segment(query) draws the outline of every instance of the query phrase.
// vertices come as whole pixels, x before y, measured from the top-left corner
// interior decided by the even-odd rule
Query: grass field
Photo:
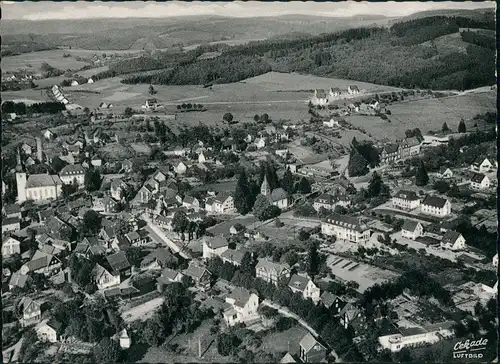
[[[82,61],[78,61],[73,57],[63,57],[64,52],[72,54],[72,50],[51,50],[49,51],[34,52],[15,56],[2,57],[1,64],[2,72],[12,72],[23,69],[35,72],[40,71],[40,67],[42,63],[46,63],[55,68],[65,70],[70,69],[77,70],[88,64]]]
[[[77,72],[77,74],[83,77],[89,78],[90,77],[101,72],[107,71],[110,68],[107,66],[102,66],[104,67],[100,67],[89,69],[90,70],[81,71]]]

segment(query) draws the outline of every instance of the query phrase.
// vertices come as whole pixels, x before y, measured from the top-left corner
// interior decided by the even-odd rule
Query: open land
[[[52,50],[48,51],[33,52],[15,56],[2,57],[1,66],[2,64],[2,72],[13,72],[22,69],[29,71],[38,72],[42,64],[46,63],[55,68],[64,70],[69,69],[77,70],[88,64],[84,62],[76,60],[74,57],[63,57],[63,54],[68,53],[73,54],[73,50]]]

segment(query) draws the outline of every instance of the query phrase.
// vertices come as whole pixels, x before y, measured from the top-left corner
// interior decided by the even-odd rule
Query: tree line
[[[19,115],[23,115],[37,113],[44,113],[53,114],[57,113],[66,109],[64,104],[59,102],[46,102],[36,103],[28,105],[22,102],[18,103],[11,101],[6,101],[1,105],[2,114],[15,113]]]

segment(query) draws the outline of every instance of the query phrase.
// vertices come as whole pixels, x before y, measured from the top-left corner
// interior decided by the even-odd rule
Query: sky
[[[198,1],[188,2],[171,1],[167,2],[138,1],[116,2],[50,2],[46,1],[36,2],[25,2],[1,1],[2,19],[42,20],[63,19],[129,18],[156,18],[182,16],[215,15],[230,17],[246,17],[273,16],[297,14],[336,17],[348,17],[362,14],[394,16],[405,16],[416,12],[440,9],[471,9],[495,7],[495,1],[473,2],[445,2],[356,2],[352,1],[338,2],[266,2],[251,1],[245,2],[238,1],[228,2],[202,2]]]

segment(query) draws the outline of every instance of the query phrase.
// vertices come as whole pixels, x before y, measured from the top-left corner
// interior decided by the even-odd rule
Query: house
[[[395,194],[392,199],[392,203],[393,207],[405,210],[413,210],[417,208],[420,204],[420,199],[414,191],[401,190]]]
[[[112,274],[119,275],[123,279],[128,278],[131,274],[131,266],[125,254],[126,253],[122,251],[120,251],[109,255],[105,257],[107,261],[112,270]]]
[[[254,145],[255,145],[257,149],[261,149],[265,147],[266,146],[266,142],[265,138],[264,138],[260,137],[262,138],[258,138],[254,141]]]
[[[181,175],[185,173],[186,173],[187,169],[188,169],[188,165],[181,161],[174,167],[174,172]]]
[[[412,138],[407,138],[402,141],[399,145],[399,151],[400,155],[399,157],[400,159],[404,159],[418,155],[420,152],[421,144],[417,138],[415,137],[410,137]]]
[[[228,249],[222,253],[220,257],[221,257],[223,262],[226,263],[226,262],[231,264],[235,266],[240,266],[246,253],[247,253],[247,250],[243,249],[236,250],[232,249]]]
[[[198,199],[194,197],[190,196],[185,196],[182,202],[182,206],[183,206],[189,209],[193,209],[196,211],[198,211],[200,207],[200,203]]]
[[[60,171],[59,176],[63,184],[71,184],[75,182],[81,187],[84,186],[85,173],[86,171],[84,167],[80,164],[76,164],[72,165],[67,165]]]
[[[203,241],[203,259],[209,259],[215,256],[221,256],[225,251],[229,249],[229,243],[226,238],[222,236],[212,237],[214,238],[205,237]]]
[[[339,315],[340,324],[346,329],[350,326],[352,327],[356,334],[358,334],[362,332],[366,332],[368,325],[365,315],[361,309],[357,307],[353,304],[348,301],[340,311],[338,315]]]
[[[281,150],[277,150],[276,149],[275,154],[278,156],[284,159],[287,159],[287,157],[289,154],[289,153],[288,149],[283,149]]]
[[[55,135],[51,130],[47,129],[43,134],[44,137],[48,140],[52,140],[55,136]]]
[[[185,269],[182,273],[187,276],[191,277],[195,283],[197,287],[203,291],[209,289],[211,285],[211,273],[204,267],[195,262],[191,261],[187,269]]]
[[[208,198],[205,205],[205,209],[207,212],[218,213],[218,214],[233,213],[235,210],[233,197],[229,193],[221,192],[215,197]]]
[[[461,250],[465,249],[465,244],[466,242],[463,236],[459,233],[455,231],[449,230],[444,234],[444,235],[441,241],[440,245],[442,248],[452,250],[452,251]]]
[[[160,293],[162,292],[165,285],[169,285],[169,284],[177,282],[181,282],[184,275],[181,273],[175,270],[168,268],[164,268],[162,271],[161,276],[157,278],[157,288]]]
[[[111,181],[110,191],[111,195],[111,197],[117,201],[121,201],[123,197],[125,197],[126,192],[128,188],[128,185],[120,179],[119,178]]]
[[[33,149],[29,144],[25,143],[23,143],[20,149],[27,155],[31,155],[33,153]]]
[[[91,165],[93,165],[95,167],[101,167],[102,165],[102,160],[101,158],[97,156],[93,156],[91,159]]]
[[[126,349],[130,348],[131,344],[131,339],[126,329],[125,328],[120,332],[119,337],[119,344],[122,349]]]
[[[170,250],[166,248],[161,248],[152,252],[142,259],[140,267],[143,269],[153,270],[166,268],[170,266],[176,266],[179,262],[178,258],[170,252]]]
[[[488,158],[477,158],[471,165],[470,170],[473,172],[480,173],[484,173],[488,172],[493,168],[493,164],[490,162]]]
[[[494,267],[498,267],[498,253],[493,257],[492,262],[492,263]]]
[[[405,347],[418,347],[431,345],[436,343],[445,338],[449,338],[453,337],[453,327],[455,323],[454,321],[448,321],[424,326],[406,327],[398,327],[391,325],[382,336],[379,336],[378,340],[383,349],[387,349],[393,352],[399,352]]]
[[[62,193],[62,182],[58,175],[38,174],[31,175],[26,179],[26,173],[16,173],[17,188],[18,194],[18,203],[22,203],[28,199],[31,199],[36,201],[50,199],[57,199]]]
[[[223,312],[224,320],[228,326],[232,326],[254,320],[259,318],[259,315],[257,311],[259,306],[259,299],[258,295],[243,288],[237,287],[226,298],[226,303],[230,306]]]
[[[323,125],[328,127],[331,128],[340,127],[339,120],[334,118],[333,118],[328,121],[323,121]]]
[[[27,285],[25,284],[32,282],[32,278],[29,276],[25,274],[21,274],[20,272],[14,272],[11,276],[9,282],[9,289],[11,290],[15,288],[16,287],[23,288]]]
[[[46,253],[38,249],[33,256],[30,261],[22,265],[19,272],[22,274],[34,273],[43,274],[47,276],[51,275],[58,272],[61,268],[61,261],[56,255]]]
[[[261,186],[261,194],[267,197],[272,205],[279,207],[281,209],[286,209],[289,204],[289,199],[288,194],[285,190],[281,188],[277,188],[271,191],[270,187],[267,181],[267,176],[264,176],[263,182]]]
[[[146,100],[145,105],[142,106],[142,108],[149,109],[156,109],[158,107],[158,103],[156,99],[155,98],[151,98]]]
[[[321,303],[335,315],[339,314],[340,312],[347,303],[347,302],[338,296],[330,292],[326,291],[321,294],[320,299]]]
[[[300,349],[299,354],[301,362],[306,363],[317,363],[321,362],[325,360],[327,355],[327,351],[326,347],[321,344],[308,332],[302,339],[300,342]]]
[[[97,263],[94,267],[91,272],[91,276],[94,282],[97,286],[99,290],[105,289],[121,284],[120,274],[113,273],[108,270],[101,265]]]
[[[75,80],[74,79],[71,83],[71,86],[77,86],[80,84]]]
[[[11,231],[16,231],[20,230],[20,221],[19,217],[14,217],[12,218],[3,218],[2,221],[2,235]]]
[[[481,190],[488,189],[490,186],[490,179],[485,174],[479,173],[473,173],[475,174],[471,177],[470,184],[470,188],[476,190]]]
[[[301,293],[304,299],[308,299],[309,298],[315,303],[319,302],[320,298],[320,291],[319,287],[315,285],[313,281],[306,275],[295,274],[291,276],[288,286],[294,293]]]
[[[290,276],[290,266],[285,263],[276,263],[266,259],[259,259],[255,269],[256,269],[256,277],[262,279],[267,282],[273,283],[274,285],[278,285],[279,281],[283,279],[288,279]]]
[[[427,195],[424,199],[421,204],[421,213],[441,217],[448,216],[451,212],[451,204],[449,200],[435,196]]]
[[[326,235],[331,236],[336,236],[337,239],[341,239],[353,242],[357,242],[366,243],[370,238],[370,230],[367,225],[357,218],[338,214],[336,213],[332,213],[329,217],[323,220],[321,224],[321,232]]]
[[[24,327],[32,325],[37,323],[41,320],[41,316],[42,312],[41,310],[42,304],[34,300],[27,296],[25,296],[20,300],[19,305],[22,309],[22,317],[21,322]]]
[[[393,143],[389,143],[384,145],[380,153],[380,163],[383,164],[389,164],[395,162],[400,159],[399,146],[398,144]]]
[[[325,90],[321,89],[316,89],[314,92],[314,94],[310,100],[313,105],[322,106],[327,105],[329,102],[328,96]]]
[[[2,240],[2,244],[1,248],[2,252],[2,258],[6,258],[14,254],[20,254],[21,252],[21,242],[15,238],[6,236]]]
[[[293,356],[288,352],[287,352],[280,361],[280,364],[288,364],[295,363],[297,362]]]
[[[140,247],[149,244],[151,241],[149,234],[146,230],[142,229],[139,230],[133,231],[132,231],[126,234],[125,237],[131,246]]]
[[[325,193],[319,196],[318,196],[314,202],[313,206],[316,211],[318,211],[322,208],[326,209],[327,210],[332,210],[335,208],[336,204],[335,205],[336,200],[335,196]]]
[[[125,173],[132,172],[133,168],[133,162],[129,160],[123,160],[125,161],[121,162],[122,166],[122,169]]]
[[[423,227],[421,223],[417,221],[410,220],[406,220],[403,225],[402,228],[402,237],[414,240],[418,237],[423,235]]]
[[[202,151],[198,156],[198,163],[205,163],[212,162],[214,159],[214,155],[212,151],[206,150],[207,151]]]
[[[439,179],[440,178],[445,179],[449,179],[453,177],[453,173],[450,168],[445,167],[441,167],[440,170],[437,175]]]
[[[37,334],[38,338],[42,341],[53,343],[57,342],[60,340],[62,332],[62,324],[58,321],[54,319],[44,320],[36,329]]]

